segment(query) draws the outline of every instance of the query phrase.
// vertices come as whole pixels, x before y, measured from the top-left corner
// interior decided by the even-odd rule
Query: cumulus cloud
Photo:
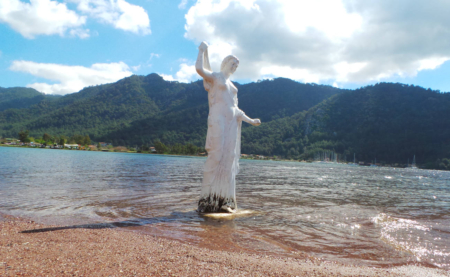
[[[65,3],[60,3],[56,1],[46,0],[32,0],[28,3],[22,2],[18,0],[8,0],[4,1],[0,1],[0,22],[5,22],[13,29],[25,37],[31,39],[38,35],[56,35],[64,36],[69,29],[70,35],[85,38],[89,36],[89,31],[80,27],[86,23],[86,16],[81,16],[74,12],[68,9]]]
[[[165,74],[159,73],[159,74],[164,80],[169,81],[176,81],[172,75]]]
[[[179,70],[175,75],[175,77],[171,75],[163,74],[158,74],[164,79],[167,81],[176,81],[180,82],[187,83],[193,80],[199,79],[194,65],[190,65],[186,63],[182,63]]]
[[[95,18],[104,23],[112,25],[117,29],[128,31],[138,34],[146,35],[151,33],[150,26],[150,21],[147,13],[144,8],[129,3],[123,0],[68,0],[71,2],[77,3],[77,9],[84,14],[88,15],[90,17]]]
[[[68,0],[66,1],[76,3],[78,11],[84,15],[81,15],[74,11],[68,9],[67,4],[52,0],[30,0],[29,3],[18,0],[4,0],[0,2],[0,22],[5,22],[13,29],[27,38],[32,39],[39,35],[45,35],[76,36],[82,38],[86,38],[90,36],[90,31],[81,27],[86,24],[87,18],[93,18],[98,20],[103,23],[112,25],[114,28],[139,34],[146,35],[151,33],[150,26],[150,21],[147,13],[142,7],[128,3],[124,0]]]
[[[198,76],[194,65],[189,65],[185,63],[184,63],[180,65],[180,69],[176,74],[176,79],[180,82],[188,82],[192,80],[195,76],[195,79],[198,79]]]
[[[204,40],[209,43],[210,60],[213,70],[219,70],[221,60],[231,52],[240,59],[240,65],[235,77],[239,79],[261,79],[265,77],[286,77],[307,82],[318,82],[327,80],[341,84],[348,82],[365,82],[387,78],[393,76],[414,76],[421,70],[433,69],[450,59],[450,18],[446,13],[450,8],[450,2],[443,0],[430,1],[412,0],[399,0],[394,2],[386,0],[372,1],[344,0],[299,0],[295,1],[283,0],[201,0],[190,8],[186,15],[185,36],[198,44]]]
[[[132,75],[128,65],[122,62],[114,63],[100,63],[94,64],[90,67],[61,65],[59,64],[41,63],[19,60],[18,61],[14,61],[10,67],[10,70],[28,73],[34,76],[57,82],[56,84],[38,83],[28,84],[27,86],[48,94],[64,94],[76,92],[88,86],[114,82],[118,80]]]

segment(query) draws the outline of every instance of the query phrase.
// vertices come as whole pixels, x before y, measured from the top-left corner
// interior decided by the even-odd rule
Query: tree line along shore
[[[153,147],[146,144],[139,146],[132,147],[122,146],[115,146],[111,143],[107,142],[93,142],[88,135],[79,135],[77,134],[70,137],[62,136],[53,136],[46,133],[40,138],[29,137],[29,130],[25,131],[21,131],[18,135],[19,139],[11,138],[0,138],[0,145],[5,146],[12,146],[38,148],[63,149],[95,151],[112,152],[124,152],[147,153],[186,155],[193,155],[206,156],[207,154],[205,149],[196,146],[191,143],[183,144],[166,145],[158,140],[152,142]]]

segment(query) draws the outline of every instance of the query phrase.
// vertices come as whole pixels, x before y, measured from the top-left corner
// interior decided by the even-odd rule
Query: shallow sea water
[[[253,211],[252,215],[226,219],[215,219],[199,215],[195,211],[201,187],[204,158],[137,154],[0,147],[0,212],[17,216],[29,217],[39,222],[77,227],[108,228],[124,228],[189,242],[214,249],[252,252],[291,256],[310,255],[318,258],[350,264],[381,267],[410,264],[450,269],[450,172],[423,170],[363,167],[334,164],[241,160],[241,171],[237,178],[237,202],[240,209]]]

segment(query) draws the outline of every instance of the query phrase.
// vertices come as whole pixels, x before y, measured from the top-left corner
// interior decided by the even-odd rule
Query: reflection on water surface
[[[31,217],[41,222],[68,225],[111,223],[110,227],[127,225],[129,229],[136,229],[217,249],[253,251],[297,256],[303,253],[330,260],[374,266],[388,266],[409,263],[418,263],[450,269],[450,172],[403,169],[356,167],[337,164],[309,164],[303,163],[241,160],[241,172],[237,178],[237,201],[240,208],[259,212],[251,216],[222,220],[199,216],[195,211],[200,191],[204,158],[39,149],[10,148],[0,147],[0,211],[15,215]]]

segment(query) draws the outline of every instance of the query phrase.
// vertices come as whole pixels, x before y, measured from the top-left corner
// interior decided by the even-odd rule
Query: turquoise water
[[[295,256],[304,253],[329,260],[361,265],[384,266],[415,264],[450,269],[450,172],[425,170],[361,167],[333,164],[241,160],[241,171],[237,178],[237,201],[239,208],[257,211],[256,215],[228,220],[217,220],[199,216],[195,211],[200,191],[204,158],[171,156],[0,147],[0,212],[32,218],[37,221],[77,227],[93,226],[99,228],[123,227],[186,241],[213,248]]]

